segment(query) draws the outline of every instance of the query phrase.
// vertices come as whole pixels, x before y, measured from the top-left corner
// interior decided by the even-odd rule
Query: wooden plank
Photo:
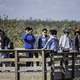
[[[20,80],[20,75],[18,71],[19,71],[19,67],[18,64],[19,60],[17,51],[15,51],[15,80]]]
[[[46,70],[47,72],[46,67],[46,61],[45,52],[46,51],[42,50],[42,80],[47,80],[47,75]]]
[[[15,62],[15,58],[3,58],[1,59],[0,57],[0,62]]]
[[[51,80],[54,80],[54,67],[55,69],[54,65],[55,67],[54,62],[54,56],[53,55],[55,54],[51,54],[51,78],[50,76]]]
[[[30,61],[34,62],[38,62],[37,61],[41,62],[43,60],[40,58],[20,58],[19,61],[22,62],[32,62]]]

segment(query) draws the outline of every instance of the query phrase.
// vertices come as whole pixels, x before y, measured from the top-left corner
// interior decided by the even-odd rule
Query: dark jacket
[[[78,36],[76,36],[75,39],[75,50],[79,51],[80,45],[79,47],[80,44]]]
[[[38,40],[38,49],[40,49],[44,48],[45,45],[48,40],[49,37],[48,36],[42,37],[44,36],[40,36]]]

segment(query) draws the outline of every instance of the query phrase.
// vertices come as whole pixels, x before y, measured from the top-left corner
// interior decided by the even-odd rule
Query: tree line
[[[62,21],[54,21],[44,20],[46,21],[42,20],[38,19],[39,20],[31,20],[33,19],[24,20],[10,19],[8,19],[8,16],[7,16],[3,18],[0,16],[0,29],[2,29],[14,44],[15,47],[22,47],[23,45],[22,34],[24,33],[24,29],[29,26],[31,26],[33,28],[35,36],[36,35],[40,35],[41,34],[41,30],[44,28],[47,28],[48,30],[53,28],[57,29],[58,33],[58,37],[59,36],[62,34],[62,30],[66,27],[68,27],[72,29],[75,29],[76,27],[80,27],[80,21],[70,21],[66,20]]]

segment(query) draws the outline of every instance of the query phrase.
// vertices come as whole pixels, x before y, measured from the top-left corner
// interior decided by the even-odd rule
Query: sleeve
[[[27,38],[26,34],[23,38],[23,39],[26,43],[27,40]]]
[[[62,45],[62,41],[63,37],[61,36],[59,40],[59,46],[61,49]]]
[[[52,38],[49,38],[45,45],[43,49],[44,49],[48,48],[46,47],[49,46],[51,39]]]
[[[39,36],[38,41],[38,49],[42,48],[41,47],[40,43],[41,45],[41,38]]]
[[[10,40],[6,35],[4,41],[5,44],[4,45],[7,50],[10,42]]]
[[[33,43],[37,42],[36,41],[36,39],[34,35],[33,36]]]

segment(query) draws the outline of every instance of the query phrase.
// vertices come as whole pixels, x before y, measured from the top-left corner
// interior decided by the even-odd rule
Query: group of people
[[[79,52],[80,50],[80,29],[76,28],[78,29],[75,29],[73,38],[72,36],[71,38],[69,34],[71,33],[70,29],[66,28],[63,30],[63,35],[61,35],[60,40],[57,36],[57,30],[56,29],[52,29],[48,31],[47,28],[42,29],[42,34],[39,36],[35,36],[33,33],[33,29],[30,27],[26,27],[25,30],[25,34],[23,35],[24,47],[26,49],[48,49],[49,51],[49,49],[54,51],[55,52],[61,51],[64,52],[74,51]],[[4,32],[4,30],[3,32],[0,28],[0,49],[14,49],[14,47],[12,41],[8,38]],[[1,59],[2,58],[13,57],[15,56],[12,54],[11,54],[5,53],[7,54],[0,54]],[[31,51],[29,56],[28,54],[28,57],[33,57],[33,55]]]
[[[24,42],[24,48],[27,49],[36,49],[34,48],[41,49],[50,49],[55,51],[53,52],[63,51],[63,52],[67,51],[68,52],[74,50],[72,51],[76,51],[79,52],[80,46],[80,29],[77,28],[74,32],[74,34],[73,38],[69,35],[71,31],[69,30],[71,29],[65,28],[63,31],[63,35],[61,35],[60,40],[57,36],[57,31],[58,30],[54,29],[49,30],[49,36],[48,34],[48,30],[46,28],[42,29],[42,34],[40,36],[36,37],[35,36],[33,33],[33,29],[30,27],[26,27],[25,30],[25,34],[23,38]],[[37,45],[35,48],[35,43],[37,43]]]
[[[39,49],[44,49],[53,50],[55,53],[60,52],[67,52],[74,51],[79,52],[80,50],[80,29],[76,28],[78,29],[75,29],[74,33],[73,31],[74,35],[72,37],[70,36],[71,32],[71,30],[67,28],[66,27],[63,31],[63,35],[61,35],[60,40],[57,36],[57,30],[56,29],[52,29],[48,31],[46,28],[42,29],[42,34],[40,36],[36,37],[35,36],[33,33],[33,29],[30,27],[26,27],[25,30],[25,34],[23,38],[24,44],[24,48],[27,49],[36,49],[34,48]],[[62,66],[64,62],[65,65],[68,65],[68,58],[67,54],[64,54],[64,58],[66,58],[61,60],[61,64]],[[31,53],[29,53],[28,57],[33,57],[33,54]],[[50,54],[47,55],[46,53],[47,58],[49,55]],[[29,65],[32,64],[31,62]]]

